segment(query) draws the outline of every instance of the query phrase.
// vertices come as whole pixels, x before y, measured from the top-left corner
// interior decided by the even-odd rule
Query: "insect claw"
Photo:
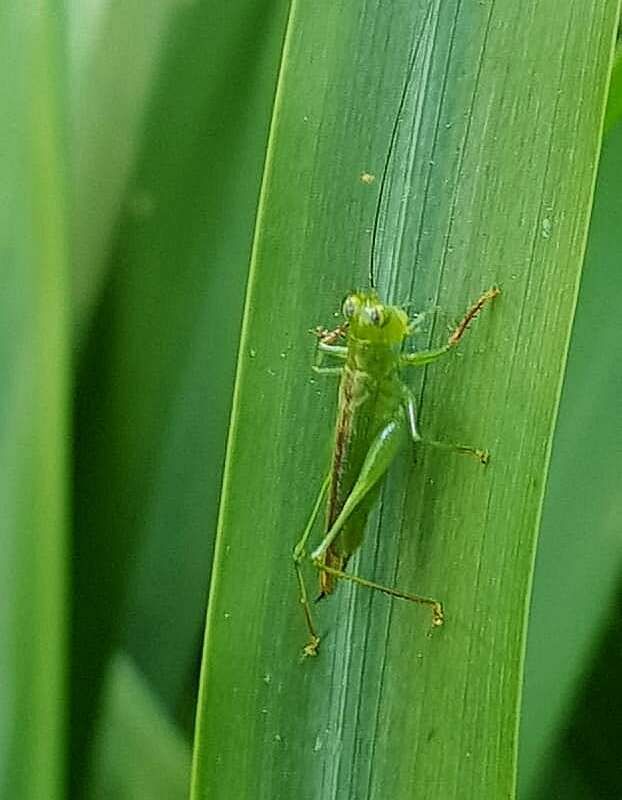
[[[308,657],[314,657],[318,655],[318,651],[320,642],[320,637],[315,634],[303,649],[302,660],[306,659]]]
[[[480,461],[483,465],[487,465],[490,460],[490,452],[487,450],[477,450],[476,453]]]

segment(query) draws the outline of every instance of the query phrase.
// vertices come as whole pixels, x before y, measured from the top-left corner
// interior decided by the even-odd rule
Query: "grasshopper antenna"
[[[379,226],[380,214],[384,198],[389,166],[394,150],[401,118],[404,108],[408,91],[414,72],[415,65],[423,37],[423,32],[417,41],[410,61],[399,104],[392,128],[387,155],[383,167],[372,230],[369,271],[369,282],[372,289],[376,289],[375,280],[375,255]]]

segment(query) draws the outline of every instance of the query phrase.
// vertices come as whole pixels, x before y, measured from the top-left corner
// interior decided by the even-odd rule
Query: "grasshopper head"
[[[366,291],[354,292],[346,297],[343,304],[343,313],[347,321],[350,333],[357,339],[377,344],[400,344],[409,331],[409,323],[407,315],[402,309],[396,306],[384,305],[375,291]]]

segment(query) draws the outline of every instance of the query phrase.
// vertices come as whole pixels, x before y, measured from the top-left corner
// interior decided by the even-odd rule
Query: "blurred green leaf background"
[[[203,629],[232,395],[254,227],[288,15],[287,0],[234,0],[227,4],[181,0],[71,0],[63,5],[41,0],[33,5],[6,4],[0,11],[0,62],[4,79],[0,91],[2,252],[0,374],[1,615],[0,619],[0,796],[18,800],[188,798]],[[619,683],[622,595],[622,429],[619,418],[622,377],[618,311],[621,299],[622,78],[618,60],[614,70],[587,252],[554,443],[537,557],[528,638],[519,759],[519,798],[598,799],[619,796],[622,695]],[[612,12],[596,21],[612,26]]]

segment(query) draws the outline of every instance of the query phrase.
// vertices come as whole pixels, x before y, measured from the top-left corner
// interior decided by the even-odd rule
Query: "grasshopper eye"
[[[379,306],[372,306],[369,311],[369,318],[373,325],[380,327],[384,326],[385,317],[383,308]]]
[[[343,314],[346,319],[351,319],[354,315],[358,309],[360,304],[357,298],[351,295],[345,298],[342,309]]]

